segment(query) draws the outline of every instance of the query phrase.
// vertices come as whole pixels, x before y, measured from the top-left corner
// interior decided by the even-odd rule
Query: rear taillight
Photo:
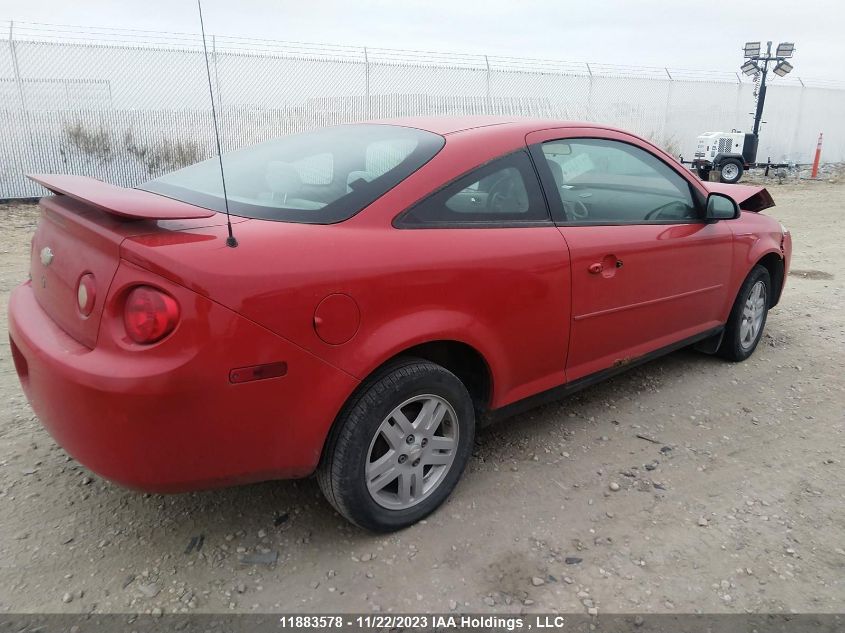
[[[94,307],[96,296],[96,286],[93,274],[87,273],[80,278],[77,288],[77,297],[78,307],[81,314],[86,317],[90,315]]]
[[[173,330],[177,324],[179,317],[179,308],[175,299],[162,291],[149,286],[139,286],[131,290],[127,296],[124,309],[124,321],[126,332],[133,341],[140,344],[151,344],[163,338]]]

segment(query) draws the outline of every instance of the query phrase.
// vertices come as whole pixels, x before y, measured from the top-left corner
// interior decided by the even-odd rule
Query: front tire
[[[327,499],[342,516],[361,527],[378,532],[389,532],[409,526],[428,515],[443,503],[457,483],[468,461],[474,440],[475,418],[473,403],[463,383],[453,374],[441,366],[421,359],[409,358],[387,367],[362,387],[341,413],[328,439],[317,475],[320,487]]]
[[[742,362],[752,355],[758,344],[765,326],[772,293],[771,278],[768,271],[765,267],[757,265],[752,270],[742,285],[733,306],[719,351],[721,356],[735,362]]]

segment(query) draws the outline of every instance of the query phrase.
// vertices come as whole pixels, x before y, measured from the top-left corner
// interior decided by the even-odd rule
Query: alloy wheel
[[[393,409],[379,426],[370,444],[365,469],[367,488],[374,501],[384,508],[395,510],[402,510],[415,506],[433,493],[444,480],[454,461],[458,449],[459,427],[455,410],[446,400],[436,395],[427,394],[412,397]]]
[[[757,339],[765,315],[767,294],[766,289],[766,285],[762,280],[756,282],[752,287],[743,307],[741,316],[739,337],[740,339],[740,344],[744,350],[750,349],[754,344]]]

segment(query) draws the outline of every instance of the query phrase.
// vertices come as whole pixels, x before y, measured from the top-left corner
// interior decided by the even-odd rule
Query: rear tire
[[[743,174],[743,165],[738,159],[726,159],[720,164],[721,175],[720,179],[722,183],[734,184],[740,180]]]
[[[422,519],[442,504],[456,485],[468,461],[474,441],[475,415],[471,398],[462,381],[443,367],[422,359],[408,358],[387,367],[363,386],[342,411],[328,439],[317,474],[319,485],[326,498],[342,516],[361,527],[378,532],[388,532],[406,527]]]
[[[752,270],[742,285],[733,306],[718,353],[723,357],[734,362],[742,362],[752,355],[758,344],[765,327],[772,289],[771,280],[768,270],[764,266],[757,265]]]

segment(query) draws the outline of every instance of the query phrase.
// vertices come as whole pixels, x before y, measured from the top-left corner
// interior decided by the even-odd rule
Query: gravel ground
[[[736,365],[686,350],[672,354],[557,404],[535,410],[482,432],[464,479],[446,505],[423,523],[391,536],[372,536],[346,524],[322,499],[314,481],[274,482],[219,491],[171,496],[146,495],[124,490],[87,471],[58,447],[38,423],[19,388],[4,330],[0,337],[0,531],[0,612],[165,612],[373,611],[564,612],[839,612],[845,604],[845,412],[845,278],[839,266],[845,233],[845,186],[834,182],[794,182],[770,185],[778,206],[769,212],[792,229],[795,244],[794,267],[781,305],[771,314],[763,341],[750,361]],[[0,295],[4,307],[11,289],[26,276],[29,239],[37,217],[33,206],[10,206],[3,210]]]

